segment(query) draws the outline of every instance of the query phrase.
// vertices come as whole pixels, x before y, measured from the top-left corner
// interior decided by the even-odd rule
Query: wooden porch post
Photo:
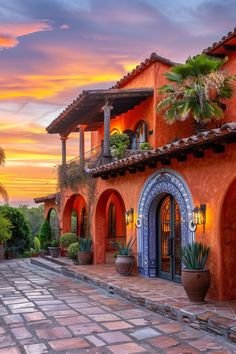
[[[66,140],[69,138],[66,136],[61,136],[62,148],[62,165],[66,165]]]
[[[113,108],[111,105],[110,106],[108,100],[102,109],[104,113],[104,133],[103,152],[103,156],[106,157],[110,157],[110,121],[111,113],[110,113]]]
[[[79,128],[79,133],[80,131],[79,138],[79,154],[80,162],[83,166],[84,162],[84,137],[85,127],[87,126],[83,125],[80,125]]]

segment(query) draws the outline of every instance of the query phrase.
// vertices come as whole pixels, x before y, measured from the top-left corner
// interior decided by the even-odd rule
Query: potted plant
[[[39,254],[41,249],[41,243],[38,237],[36,236],[34,239],[34,248],[31,248],[32,257],[38,257]]]
[[[75,243],[71,243],[68,248],[68,253],[70,260],[71,258],[74,264],[78,264],[78,256],[79,246],[79,242],[73,242]]]
[[[92,239],[89,238],[85,239],[80,238],[79,241],[78,260],[80,265],[92,264],[93,255],[92,250]]]
[[[51,257],[56,258],[58,258],[60,254],[60,252],[59,241],[57,240],[53,240],[50,247],[48,247]]]
[[[68,249],[70,245],[70,244],[78,242],[78,238],[76,234],[71,232],[68,232],[63,234],[60,239],[60,245],[63,249],[65,256],[68,256]]]
[[[119,274],[127,276],[130,275],[133,269],[134,263],[134,257],[132,247],[134,243],[131,238],[127,244],[124,242],[119,241],[117,242],[112,242],[116,249],[117,247],[117,252],[115,255],[115,259],[116,257],[115,263],[116,269]]]
[[[182,269],[182,283],[185,290],[190,301],[193,302],[200,303],[204,302],[205,297],[209,288],[211,279],[209,270],[205,268],[208,257],[209,256],[210,248],[203,244],[204,243],[193,242],[182,249],[182,262],[185,268]]]
[[[149,144],[151,143],[145,142],[141,143],[140,146],[141,150],[151,150],[152,148],[153,147]]]
[[[111,148],[110,149],[112,157],[116,158],[114,159],[119,159],[124,157],[125,153],[125,151],[128,147],[130,142],[129,137],[128,135],[124,133],[125,134],[115,134],[111,136],[110,137],[110,144]]]

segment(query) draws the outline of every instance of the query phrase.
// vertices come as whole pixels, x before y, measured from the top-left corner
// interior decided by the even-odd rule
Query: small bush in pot
[[[72,259],[72,261],[76,264],[78,264],[78,256],[79,246],[79,242],[73,242],[75,243],[71,243],[68,248],[68,254],[70,259]]]
[[[68,247],[73,243],[78,242],[78,238],[76,234],[72,232],[68,232],[63,234],[60,239],[60,244],[63,250],[63,252],[65,256],[68,256]]]
[[[189,299],[192,302],[200,303],[204,302],[204,300],[210,285],[210,273],[208,269],[205,269],[206,263],[211,249],[202,243],[197,242],[193,242],[182,249],[182,262],[185,268],[182,269],[182,283]]]
[[[58,240],[54,240],[51,242],[51,246],[47,248],[49,248],[49,250],[51,257],[56,258],[58,258],[60,254],[59,240],[58,242]]]
[[[113,246],[117,249],[117,253],[115,255],[116,258],[115,263],[116,269],[119,274],[124,275],[130,275],[133,269],[134,263],[134,257],[132,247],[134,243],[134,242],[131,237],[127,245],[125,241],[121,242],[123,241],[112,242]]]
[[[92,250],[92,239],[89,238],[85,239],[81,238],[79,239],[79,243],[78,258],[79,264],[83,265],[88,264],[92,264],[93,255]]]

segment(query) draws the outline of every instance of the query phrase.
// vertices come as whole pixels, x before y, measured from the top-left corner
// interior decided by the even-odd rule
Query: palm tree
[[[157,106],[157,111],[164,111],[164,117],[167,123],[171,124],[178,120],[183,121],[190,117],[201,123],[206,123],[212,120],[218,120],[222,119],[224,113],[225,105],[220,99],[228,99],[232,97],[233,91],[231,82],[236,79],[236,75],[228,76],[226,72],[222,70],[222,67],[228,59],[221,59],[212,57],[202,54],[187,60],[186,63],[174,66],[171,71],[164,74],[171,83],[163,86],[159,88],[158,92],[164,96]]]
[[[8,195],[6,190],[2,184],[0,184],[0,195],[7,204],[8,202]],[[0,147],[0,166],[4,164],[5,162],[5,154],[4,150]]]

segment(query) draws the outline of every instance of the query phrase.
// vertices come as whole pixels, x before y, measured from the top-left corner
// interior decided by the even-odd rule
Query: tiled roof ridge
[[[233,31],[228,32],[228,34],[223,36],[219,41],[215,42],[210,46],[202,51],[203,54],[210,54],[211,51],[215,49],[221,45],[226,41],[230,39],[236,35],[236,26],[233,30]]]
[[[226,133],[235,132],[236,134],[236,122],[229,122],[231,123],[226,123],[220,128],[213,129],[199,133],[199,134],[194,135],[184,138],[182,138],[172,143],[165,144],[164,146],[148,151],[127,157],[98,167],[88,171],[93,175],[95,175],[104,172],[121,168],[125,166],[130,166],[134,164],[143,161],[151,159],[149,158],[165,155],[170,152],[186,147],[190,145],[194,145],[204,141],[211,140],[219,136],[223,136],[228,134]]]
[[[124,75],[121,79],[117,81],[115,85],[110,88],[120,88],[131,79],[133,78],[146,68],[154,62],[161,62],[170,66],[175,66],[177,63],[174,62],[169,59],[166,58],[161,56],[154,52],[149,56],[151,57],[147,58],[136,66],[132,71]]]

